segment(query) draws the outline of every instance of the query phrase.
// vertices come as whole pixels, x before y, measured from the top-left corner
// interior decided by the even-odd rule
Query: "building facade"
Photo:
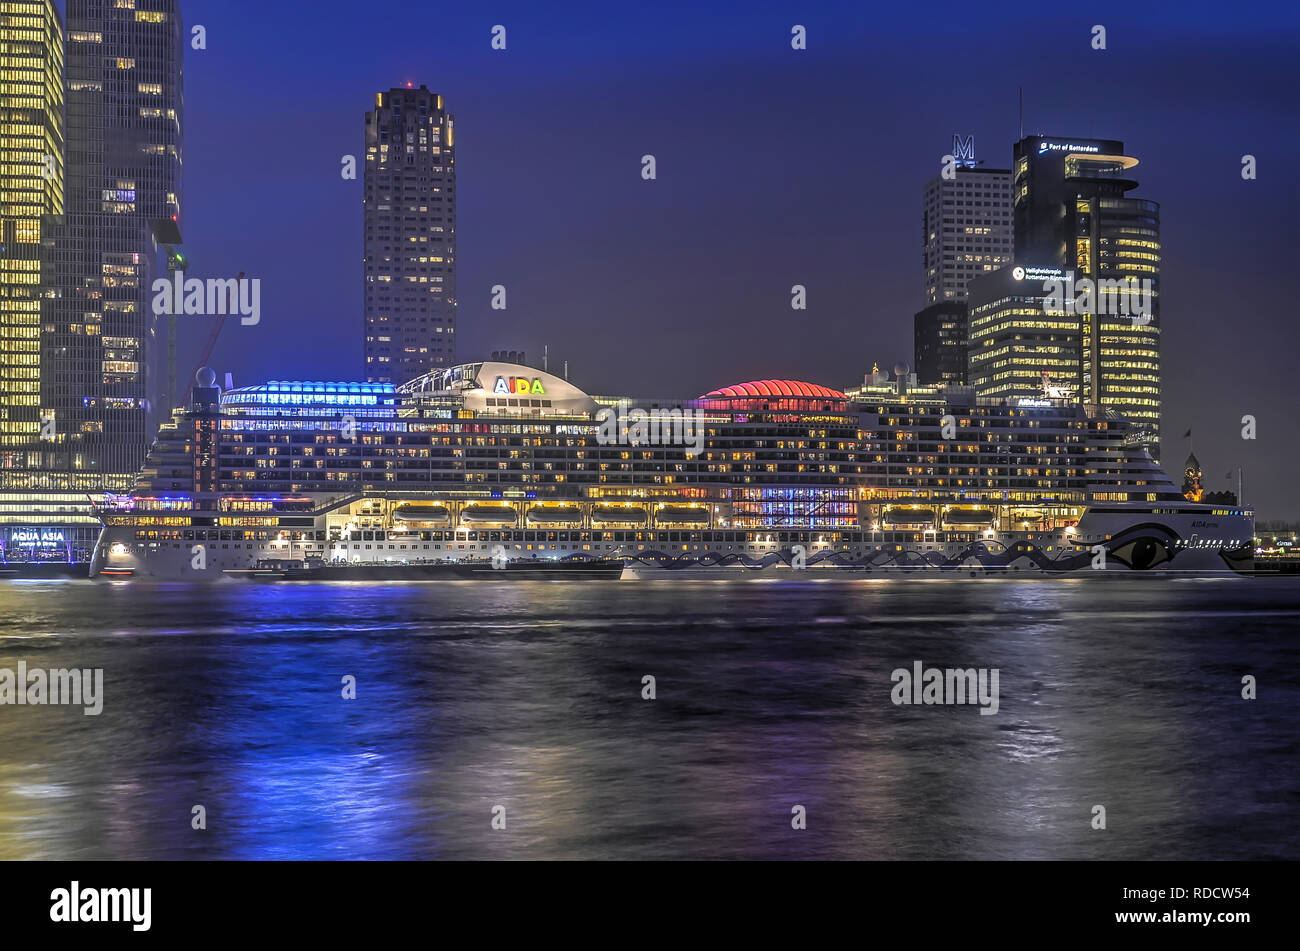
[[[967,385],[967,302],[957,300],[949,300],[930,305],[914,315],[914,359],[915,371],[920,383],[930,385]]]
[[[443,98],[422,87],[400,87],[376,94],[375,106],[365,116],[364,225],[364,376],[367,381],[399,384],[454,363],[456,323],[456,233],[454,117],[446,111]]]
[[[948,301],[965,301],[969,280],[1010,264],[1013,256],[1012,177],[1009,170],[959,167],[951,180],[938,175],[925,186],[923,201],[923,241],[924,301],[927,306]]]
[[[85,500],[63,493],[40,490],[40,467],[43,460],[42,421],[42,246],[56,217],[64,211],[64,39],[62,19],[52,0],[6,0],[0,4],[0,140],[0,560],[63,557],[77,532],[84,550],[97,532],[98,523],[86,510]]]
[[[182,220],[183,110],[183,29],[178,0],[155,0],[148,5],[109,4],[94,0],[67,0],[67,197],[64,217],[47,242],[43,347],[43,404],[53,413],[59,438],[44,464],[59,486],[90,491],[115,490],[128,483],[141,464],[160,419],[166,419],[179,394],[170,393],[165,368],[170,327],[152,314],[151,280],[166,272],[168,249],[179,245]]]
[[[0,121],[4,122],[0,143],[0,481],[39,462],[41,427],[41,247],[50,216],[62,214],[65,200],[64,145],[63,23],[53,0],[8,0],[0,5]]]
[[[1074,315],[1080,340],[1080,397],[1084,402],[1111,407],[1133,423],[1135,437],[1158,459],[1160,411],[1160,328],[1159,287],[1160,265],[1159,207],[1156,202],[1126,197],[1138,184],[1129,173],[1139,160],[1125,155],[1122,141],[1030,135],[1014,145],[1014,206],[1016,263],[1064,270],[1064,280],[1074,288]],[[1108,300],[1099,290],[1108,285],[1122,289]],[[1142,301],[1141,313],[1127,306],[1129,298]]]
[[[182,86],[183,27],[177,0],[107,3],[97,0],[66,0],[66,32],[44,57],[42,84],[52,101],[57,90],[60,136],[46,135],[47,151],[57,155],[59,202],[46,202],[38,231],[39,253],[33,257],[39,309],[23,318],[33,335],[24,341],[24,386],[33,392],[3,403],[22,413],[21,432],[11,433],[0,470],[0,556],[7,560],[86,560],[98,528],[92,500],[130,485],[144,460],[159,418],[166,418],[179,394],[169,393],[163,368],[168,332],[150,313],[152,276],[165,270],[165,252],[180,244],[183,95]]]
[[[1064,269],[1014,265],[971,282],[968,326],[968,383],[980,397],[992,399],[1038,398],[1044,395],[1046,384],[1056,388],[1060,398],[1079,397],[1082,378],[1082,344],[1077,315],[1057,312],[1048,303],[1044,283],[1063,279]]]

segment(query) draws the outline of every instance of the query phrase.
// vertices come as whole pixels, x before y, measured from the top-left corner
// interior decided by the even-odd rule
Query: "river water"
[[[0,705],[0,859],[814,858],[1141,859],[1300,858],[1300,579],[1191,580],[1109,575],[1083,580],[891,580],[838,582],[692,582],[172,583],[53,581],[0,583],[0,677],[5,669],[102,668],[102,713],[88,717],[81,706]],[[998,670],[998,712],[983,716],[978,705],[894,704],[892,671],[922,666]],[[1245,675],[1256,678],[1257,700],[1242,699]],[[206,829],[193,829],[195,806],[203,806]],[[645,676],[654,677],[654,699],[643,699]],[[355,678],[355,699],[344,699],[345,678]]]

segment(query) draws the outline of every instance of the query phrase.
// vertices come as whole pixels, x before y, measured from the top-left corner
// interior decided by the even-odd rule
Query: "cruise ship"
[[[623,578],[834,577],[912,574],[962,577],[995,574],[1052,575],[1092,572],[1241,573],[1252,568],[1253,512],[1247,507],[1189,503],[1113,411],[1059,397],[987,401],[965,388],[918,386],[913,374],[873,372],[847,391],[795,380],[764,380],[728,385],[688,400],[615,399],[590,395],[560,376],[519,363],[479,362],[436,371],[405,384],[280,382],[220,390],[211,371],[201,371],[190,405],[162,427],[132,493],[106,498],[91,576],[169,579],[222,578],[271,565],[313,567],[481,562],[621,560]]]

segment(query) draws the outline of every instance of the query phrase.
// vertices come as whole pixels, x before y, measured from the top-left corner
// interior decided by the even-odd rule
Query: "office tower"
[[[43,247],[53,221],[65,208],[63,22],[52,0],[3,0],[0,4],[0,559],[65,558],[75,540],[86,554],[99,526],[81,495],[79,508],[70,494],[50,491],[40,467],[53,432],[42,424],[42,267]]]
[[[1064,271],[1059,268],[1041,268],[1016,265],[973,280],[969,289],[967,332],[969,341],[967,380],[978,396],[999,399],[1039,399],[1046,395],[1045,385],[1051,385],[1053,396],[1072,399],[1078,396],[1081,378],[1081,341],[1078,317],[1071,313],[1055,313],[1056,308],[1046,302],[1045,282],[1062,280]]]
[[[46,273],[48,294],[43,341],[43,403],[54,415],[59,438],[45,463],[73,488],[122,490],[130,485],[152,440],[159,416],[166,419],[176,395],[168,393],[162,365],[168,327],[152,314],[151,280],[166,273],[166,253],[180,244],[183,104],[182,85],[183,30],[178,0],[153,0],[147,4],[67,0],[67,199],[62,226],[54,231]]]
[[[33,446],[39,445],[41,429],[41,248],[47,216],[61,214],[64,200],[63,25],[52,0],[6,0],[0,4],[0,204],[0,488],[24,481],[9,478],[36,460],[29,458]]]
[[[62,136],[45,133],[45,151],[57,153],[61,202],[48,202],[39,229],[39,318],[32,326],[40,336],[23,342],[26,366],[39,375],[26,382],[35,398],[10,413],[23,412],[20,443],[0,461],[0,484],[4,489],[0,539],[3,558],[87,559],[99,527],[89,499],[131,487],[155,430],[154,415],[168,412],[157,366],[163,349],[162,330],[150,311],[152,276],[165,270],[161,252],[179,245],[182,144],[181,26],[178,0],[150,0],[145,9],[131,0],[66,0],[66,48],[46,54],[42,84],[51,100],[57,93]],[[44,7],[48,4],[3,2],[7,16],[17,6]],[[11,54],[9,23],[3,38]]]
[[[1119,286],[1142,296],[1150,307],[1139,317],[1117,312],[1100,298],[1091,306],[1080,307],[1076,316],[1080,337],[1080,395],[1082,402],[1111,407],[1133,423],[1135,436],[1158,458],[1160,410],[1159,207],[1156,202],[1125,197],[1138,184],[1129,174],[1139,160],[1125,155],[1122,141],[1030,135],[1014,146],[1015,204],[1015,251],[1017,265],[1064,269],[1074,282],[1087,281],[1095,288]]]
[[[408,86],[376,94],[376,106],[365,115],[366,146],[364,180],[364,373],[367,381],[401,384],[436,368],[454,365],[456,320],[455,254],[456,248],[454,117],[445,110],[442,96],[431,93],[423,84],[417,89]]]
[[[918,382],[923,385],[967,385],[967,302],[960,300],[949,300],[930,305],[914,315],[914,364]]]
[[[951,300],[964,301],[967,296],[967,284],[973,278],[1011,264],[1013,251],[1012,180],[1010,171],[975,167],[957,167],[953,180],[938,175],[925,186],[923,203],[923,262],[926,306]]]

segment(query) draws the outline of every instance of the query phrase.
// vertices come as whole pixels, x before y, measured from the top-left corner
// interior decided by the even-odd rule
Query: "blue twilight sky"
[[[340,179],[340,156],[363,154],[363,116],[377,91],[410,81],[444,95],[457,120],[459,356],[466,361],[506,347],[569,362],[572,379],[589,391],[693,396],[721,384],[775,375],[848,386],[872,366],[912,359],[912,315],[922,304],[920,193],[958,132],[975,135],[977,154],[991,167],[1007,167],[1017,130],[1017,86],[1023,86],[1026,132],[1119,138],[1140,161],[1136,193],[1163,205],[1164,462],[1179,469],[1191,427],[1210,487],[1224,487],[1228,468],[1245,465],[1247,496],[1266,517],[1300,517],[1294,363],[1300,212],[1296,183],[1300,9],[1294,2],[1030,4],[964,3],[491,3],[194,0],[183,5],[186,24],[206,26],[207,50],[186,52],[185,237],[194,276],[247,274],[263,279],[261,325],[228,323],[211,364],[244,384],[270,378],[355,379],[361,372],[361,182]],[[489,309],[490,286],[507,285],[509,310]],[[790,286],[808,287],[808,311],[790,310]],[[657,156],[658,180],[640,179],[640,156]],[[807,26],[808,50],[791,50],[790,27]],[[489,48],[493,24],[507,26],[507,51]],[[1258,440],[1240,438],[1242,415],[1258,417]],[[1258,159],[1258,181],[1241,180],[1241,156]],[[1092,25],[1107,27],[1107,50],[1090,49]],[[210,329],[195,323],[187,368]]]

